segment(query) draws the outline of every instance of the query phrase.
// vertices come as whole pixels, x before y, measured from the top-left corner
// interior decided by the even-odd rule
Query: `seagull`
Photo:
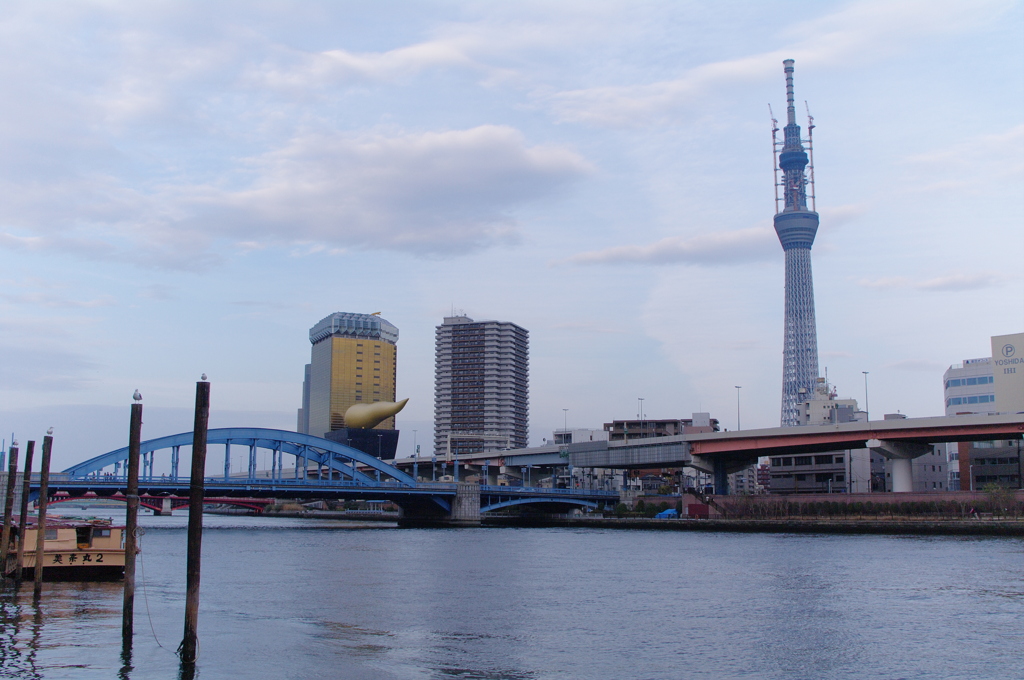
[[[207,378],[207,374],[203,373],[201,376],[201,380],[206,382]]]
[[[136,389],[133,395],[133,400],[137,402],[138,402],[142,400],[142,396],[139,391],[140,390]]]
[[[47,429],[47,435],[52,435],[54,431],[54,429],[52,426]]]

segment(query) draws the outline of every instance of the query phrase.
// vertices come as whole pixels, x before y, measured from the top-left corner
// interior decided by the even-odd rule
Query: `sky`
[[[647,418],[680,418],[707,410],[728,429],[778,426],[781,394],[784,258],[771,226],[774,209],[770,108],[785,121],[784,58],[795,59],[799,123],[814,115],[816,194],[821,223],[812,253],[820,363],[842,398],[868,399],[872,417],[897,411],[912,417],[943,414],[941,375],[950,364],[990,354],[990,336],[1024,331],[1024,39],[1024,4],[1007,0],[802,2],[231,2],[8,2],[0,6],[0,433],[25,441],[55,426],[55,468],[125,445],[132,392],[145,396],[144,439],[190,430],[195,380],[210,375],[213,425],[294,428],[311,325],[334,311],[379,313],[399,328],[398,397],[411,399],[398,419],[402,452],[431,439],[434,329],[451,312],[518,323],[531,332],[531,440],[537,444],[559,427],[586,428],[637,415],[640,397]]]

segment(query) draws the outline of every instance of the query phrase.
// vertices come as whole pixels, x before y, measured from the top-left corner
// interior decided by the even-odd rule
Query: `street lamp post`
[[[563,408],[563,444],[569,443],[567,439],[567,416],[568,408]]]
[[[862,371],[864,378],[865,402],[865,408],[866,420],[870,422],[870,417],[868,397],[868,371]]]
[[[647,437],[644,430],[644,415],[643,406],[644,398],[638,398],[638,418],[641,435],[640,433],[641,438]]]
[[[740,390],[742,386],[735,386],[737,397],[737,431],[741,430],[740,407]]]

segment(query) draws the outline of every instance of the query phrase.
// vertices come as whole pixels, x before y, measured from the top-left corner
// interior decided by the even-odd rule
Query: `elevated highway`
[[[866,448],[893,460],[893,488],[897,491],[908,491],[912,489],[910,460],[928,452],[932,444],[947,442],[1019,439],[1024,435],[1024,414],[1006,415],[971,415],[844,423],[832,425],[770,428],[744,431],[689,434],[621,442],[585,442],[568,446],[568,462],[575,467],[596,467],[626,469],[690,466],[715,475],[715,494],[726,494],[726,475],[756,462],[759,457],[783,454],[800,454],[849,449]],[[530,453],[527,449],[504,452],[508,461]]]

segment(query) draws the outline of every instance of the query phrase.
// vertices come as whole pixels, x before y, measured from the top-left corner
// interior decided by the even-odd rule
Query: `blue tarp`
[[[656,514],[655,517],[657,519],[663,519],[678,518],[678,512],[674,508],[670,508]]]

